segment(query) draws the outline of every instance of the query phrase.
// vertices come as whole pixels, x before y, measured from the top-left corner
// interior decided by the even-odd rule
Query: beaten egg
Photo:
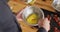
[[[32,13],[34,14],[29,15],[26,20],[27,20],[27,23],[32,24],[37,24],[38,22],[37,23],[38,19],[38,15],[36,13]]]

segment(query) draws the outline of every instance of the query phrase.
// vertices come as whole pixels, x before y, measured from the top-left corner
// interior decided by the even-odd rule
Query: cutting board
[[[8,4],[12,10],[12,12],[13,12],[17,13],[23,9],[27,6],[29,6],[24,2],[25,0],[24,1],[18,0],[10,0],[8,3]],[[51,5],[53,0],[36,0],[34,4],[31,6],[37,6],[37,7],[45,9],[52,12],[55,12],[55,10]]]

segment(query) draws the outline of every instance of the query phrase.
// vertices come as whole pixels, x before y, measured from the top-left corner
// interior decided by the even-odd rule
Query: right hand
[[[39,20],[38,25],[40,27],[44,27],[42,28],[46,29],[46,31],[49,31],[50,29],[50,20],[49,22],[48,18],[43,19]]]

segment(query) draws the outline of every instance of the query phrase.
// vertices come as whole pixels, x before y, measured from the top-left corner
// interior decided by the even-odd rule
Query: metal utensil
[[[60,11],[60,0],[53,0],[52,7],[58,11],[59,13]]]
[[[27,6],[24,10],[23,8],[23,12],[22,17],[25,23],[32,26],[37,26],[38,24],[39,23],[35,24],[31,24],[27,23],[26,19],[29,15],[33,13],[37,13],[39,17],[39,19],[44,19],[44,15],[43,11],[39,8],[34,6]],[[38,22],[38,21],[37,20],[37,22]]]

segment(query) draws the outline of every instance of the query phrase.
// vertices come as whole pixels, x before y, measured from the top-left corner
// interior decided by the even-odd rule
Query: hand
[[[49,31],[50,29],[50,20],[49,22],[48,18],[43,19],[39,20],[38,25],[40,27],[44,27],[42,28],[46,29],[46,31]]]
[[[23,11],[20,11],[17,15],[16,17],[18,19],[16,20],[23,21],[22,19],[22,15]]]

